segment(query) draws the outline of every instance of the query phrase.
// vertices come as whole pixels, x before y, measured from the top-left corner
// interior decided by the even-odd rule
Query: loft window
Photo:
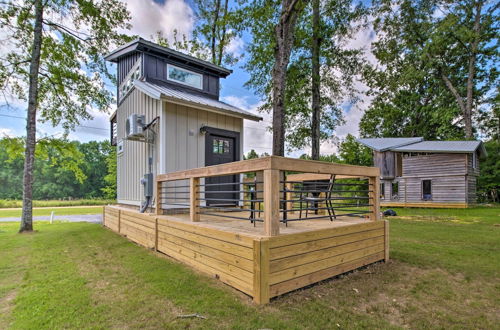
[[[384,183],[380,183],[380,198],[385,199]]]
[[[182,84],[199,89],[202,89],[202,75],[188,70],[184,69],[168,64],[167,65],[167,79]]]
[[[423,180],[422,183],[422,199],[425,201],[432,200],[432,181],[430,180]]]
[[[475,151],[472,155],[472,168],[475,169],[477,168],[477,155]]]

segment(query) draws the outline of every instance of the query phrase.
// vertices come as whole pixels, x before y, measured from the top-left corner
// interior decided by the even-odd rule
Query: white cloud
[[[232,54],[237,57],[241,56],[243,54],[244,50],[245,44],[244,40],[240,37],[236,35],[230,42],[227,46],[227,52]]]
[[[166,38],[170,40],[173,36],[175,28],[180,36],[185,35],[189,37],[193,29],[194,23],[194,14],[192,8],[183,0],[166,0],[164,4],[160,4],[152,0],[125,0],[127,7],[131,14],[131,23],[132,27],[130,31],[126,31],[127,34],[136,34],[144,38],[149,39],[160,30]]]
[[[7,136],[7,137],[11,137],[16,136],[15,132],[12,129],[8,128],[0,128],[0,138]]]

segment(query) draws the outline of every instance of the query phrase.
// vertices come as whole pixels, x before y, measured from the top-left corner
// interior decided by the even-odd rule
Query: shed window
[[[472,168],[475,169],[477,168],[477,155],[475,151],[472,155]]]
[[[202,75],[191,71],[174,66],[167,63],[167,79],[175,82],[193,87],[198,89],[202,89]]]
[[[423,201],[432,200],[432,181],[430,180],[423,180],[422,183],[422,199],[425,200]]]
[[[138,60],[134,66],[127,75],[122,82],[119,87],[119,99],[122,100],[132,89],[134,85],[134,81],[140,79],[141,75],[141,69],[140,60]]]
[[[384,183],[380,183],[380,198],[383,199],[385,198],[385,193],[384,188],[385,184]]]

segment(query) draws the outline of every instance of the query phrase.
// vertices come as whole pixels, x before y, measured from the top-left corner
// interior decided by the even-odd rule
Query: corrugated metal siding
[[[188,107],[171,103],[165,104],[167,120],[166,118],[167,127],[166,134],[167,138],[166,149],[166,168],[167,172],[175,171],[205,166],[205,135],[200,134],[199,130],[202,126],[206,126],[239,132],[243,131],[243,119]],[[240,150],[242,150],[242,138],[240,144]],[[189,135],[191,130],[193,135]]]
[[[140,57],[142,55],[139,53],[134,53],[132,54],[124,57],[119,60],[117,64],[117,86],[121,86],[120,85],[130,70],[134,65]]]
[[[146,143],[134,141],[123,140],[124,146],[124,152],[117,157],[117,192],[119,201],[127,201],[140,202],[143,195],[142,188],[139,180],[147,172],[147,147]],[[125,98],[125,99],[120,105],[117,111],[118,141],[125,138],[125,125],[127,117],[134,113],[146,115],[146,122],[148,122],[161,114],[161,101],[153,99],[135,89]],[[156,174],[156,169],[159,165],[158,148],[155,149],[155,161],[153,169]],[[157,138],[159,139],[159,130],[157,127]]]

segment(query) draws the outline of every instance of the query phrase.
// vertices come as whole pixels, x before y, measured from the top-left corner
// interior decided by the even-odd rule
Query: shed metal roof
[[[157,99],[164,99],[174,103],[200,108],[210,111],[229,115],[255,121],[261,121],[262,117],[256,115],[223,102],[207,97],[182,91],[170,86],[154,84],[150,82],[135,80],[134,85],[137,89],[151,97]]]
[[[390,149],[394,151],[405,152],[422,152],[437,153],[435,152],[444,153],[472,153],[479,149],[481,156],[486,156],[487,154],[485,149],[481,141],[421,141],[423,142],[416,143],[395,148]]]
[[[419,142],[423,141],[423,137],[415,137],[411,138],[368,138],[358,139],[358,142],[370,148],[380,152],[390,150],[393,148],[399,147]]]

